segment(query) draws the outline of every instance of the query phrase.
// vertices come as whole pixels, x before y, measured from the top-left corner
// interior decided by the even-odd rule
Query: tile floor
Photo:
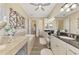
[[[34,46],[32,50],[31,55],[40,55],[40,53],[41,49],[46,48],[48,47],[46,46],[44,46],[39,43],[39,38],[36,38],[35,41]]]

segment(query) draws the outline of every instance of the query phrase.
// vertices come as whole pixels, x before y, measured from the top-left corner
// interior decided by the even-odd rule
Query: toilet
[[[40,55],[53,55],[52,51],[50,49],[46,48],[45,48],[41,50]]]

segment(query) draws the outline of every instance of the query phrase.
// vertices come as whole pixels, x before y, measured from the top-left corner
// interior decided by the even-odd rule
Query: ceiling
[[[56,17],[65,17],[74,13],[78,11],[79,11],[79,8],[78,8],[74,10],[69,12],[63,12],[59,13]]]
[[[43,8],[46,10],[44,11],[40,9],[39,8],[36,12],[35,9],[38,7],[33,5],[32,5],[29,3],[23,3],[21,4],[23,8],[30,17],[48,17],[51,13],[51,11],[53,11],[52,14],[58,13],[56,14],[58,15],[54,17],[64,17],[69,15],[75,12],[79,11],[79,7],[73,10],[74,11],[67,12],[63,11],[63,12],[60,11],[61,7],[64,3],[63,4],[51,3],[51,4],[47,6],[43,6]],[[56,6],[56,5],[58,5],[57,9]],[[59,5],[60,5],[60,6],[59,7]],[[55,11],[56,11],[56,12],[55,13]],[[58,11],[58,12],[57,13],[57,11]]]
[[[59,13],[56,17],[65,17],[74,13],[79,11],[79,6],[77,7],[73,10],[68,12],[64,11]]]
[[[24,9],[30,17],[47,17],[54,8],[56,4],[57,3],[51,3],[50,5],[42,7],[46,10],[44,11],[43,11],[40,9],[39,8],[36,12],[35,9],[38,7],[33,5],[32,5],[29,3],[22,3],[24,4],[20,4],[22,5]]]

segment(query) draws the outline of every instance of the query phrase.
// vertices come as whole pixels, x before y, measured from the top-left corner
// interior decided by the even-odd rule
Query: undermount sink
[[[74,38],[63,36],[59,36],[60,38],[70,40],[76,40]]]

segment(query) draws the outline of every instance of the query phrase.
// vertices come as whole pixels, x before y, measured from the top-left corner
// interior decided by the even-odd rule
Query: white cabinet
[[[71,50],[68,49],[66,54],[69,55],[75,55],[75,53]]]
[[[65,55],[66,53],[66,45],[63,45],[61,41],[59,41],[59,39],[55,37],[52,37],[51,42],[51,48],[53,52],[53,54],[58,55]]]
[[[67,53],[68,55],[70,50],[74,55],[79,55],[79,49],[69,44],[67,44],[67,51],[68,49]]]
[[[66,53],[66,49],[60,46],[56,46],[56,47],[52,49],[53,53],[53,54],[58,55],[65,55]]]
[[[79,49],[63,41],[53,36],[51,38],[51,47],[53,54],[58,55],[74,55],[79,54]]]

